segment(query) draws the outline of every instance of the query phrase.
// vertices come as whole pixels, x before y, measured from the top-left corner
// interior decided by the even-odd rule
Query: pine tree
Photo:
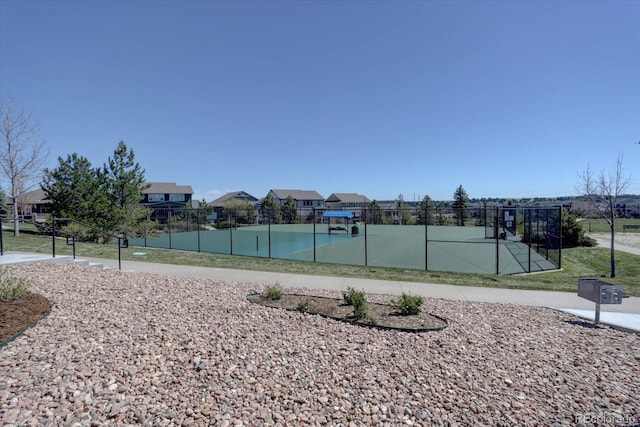
[[[5,218],[9,216],[11,211],[7,204],[6,197],[6,195],[2,189],[0,189],[0,216],[1,218]]]
[[[469,213],[467,207],[469,200],[468,196],[461,184],[454,193],[454,200],[452,204],[452,207],[454,211],[454,218],[457,226],[465,226],[465,220],[469,218]]]
[[[139,204],[143,199],[142,192],[145,188],[144,169],[136,162],[133,150],[128,148],[121,140],[113,155],[103,167],[99,179],[105,186],[105,193],[110,205],[109,231],[120,233],[126,237],[148,214],[148,210]]]
[[[369,203],[366,219],[367,223],[372,224],[382,224],[382,214],[381,209],[379,205],[375,199]]]
[[[418,215],[417,224],[422,225],[434,225],[434,215],[435,205],[431,198],[427,195],[425,195],[419,206],[419,210]]]
[[[261,204],[260,210],[262,217],[270,223],[280,223],[280,210],[278,205],[272,195],[269,193],[263,200]]]
[[[58,159],[58,167],[52,170],[45,169],[41,187],[51,200],[51,216],[55,218],[71,218],[82,223],[106,230],[109,225],[108,220],[110,207],[103,190],[104,186],[99,177],[99,172],[98,168],[93,168],[89,160],[75,153],[67,156],[66,160],[60,157]],[[87,231],[86,236],[95,240],[100,236],[96,231]]]
[[[284,204],[281,208],[281,214],[284,222],[288,224],[297,223],[299,218],[298,213],[298,209],[297,209],[295,201],[291,195],[289,195],[286,200]]]

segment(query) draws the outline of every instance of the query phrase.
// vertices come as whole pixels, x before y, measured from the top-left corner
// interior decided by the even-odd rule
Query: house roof
[[[325,201],[330,203],[332,202],[353,203],[368,203],[371,201],[367,197],[356,193],[332,193]]]
[[[148,182],[144,184],[150,185],[149,187],[142,191],[142,194],[187,194],[192,195],[193,193],[192,187],[188,185],[176,185],[175,183],[163,182]]]
[[[45,192],[41,189],[37,189],[32,191],[26,192],[19,196],[18,199],[19,203],[28,204],[40,204],[51,203],[51,200]],[[7,203],[10,204],[9,199],[7,197]]]
[[[299,190],[275,189],[270,190],[278,199],[282,200],[287,199],[289,195],[295,200],[320,200],[324,201],[324,198],[320,194],[315,191],[311,190]]]
[[[250,194],[243,191],[237,191],[233,192],[230,192],[208,203],[208,205],[215,207],[222,207],[228,200],[232,199],[245,200],[251,202],[256,202],[259,200]]]

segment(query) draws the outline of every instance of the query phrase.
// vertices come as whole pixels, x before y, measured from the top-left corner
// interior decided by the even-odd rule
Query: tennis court
[[[238,255],[318,262],[442,271],[495,274],[514,274],[558,269],[558,261],[535,250],[535,245],[522,242],[520,237],[510,234],[501,238],[487,237],[487,230],[484,226],[380,225],[359,223],[358,233],[354,235],[349,227],[341,232],[330,232],[325,224],[281,224],[248,226],[228,229],[174,233],[146,239],[130,239],[131,245]]]

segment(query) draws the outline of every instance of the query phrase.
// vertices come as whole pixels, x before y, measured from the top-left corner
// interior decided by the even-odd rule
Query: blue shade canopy
[[[352,218],[354,217],[353,212],[347,211],[327,211],[323,213],[323,217],[332,218]]]

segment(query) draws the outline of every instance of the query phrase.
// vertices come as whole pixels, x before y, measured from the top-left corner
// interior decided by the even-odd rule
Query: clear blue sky
[[[10,96],[41,123],[41,135],[50,147],[49,167],[56,167],[58,157],[77,152],[98,166],[106,161],[121,139],[132,148],[149,181],[166,181],[193,186],[196,198],[211,201],[227,191],[244,190],[260,198],[273,188],[316,190],[325,198],[334,192],[357,192],[372,199],[417,198],[427,194],[438,200],[450,199],[459,184],[473,197],[552,197],[575,194],[578,174],[590,163],[596,171],[612,169],[619,152],[623,154],[626,173],[633,176],[630,193],[640,194],[640,31],[640,1],[131,1],[0,1],[0,97]]]

